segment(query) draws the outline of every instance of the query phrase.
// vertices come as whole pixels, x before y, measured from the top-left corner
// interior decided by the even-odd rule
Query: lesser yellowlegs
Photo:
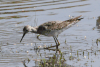
[[[51,21],[44,23],[37,27],[32,27],[28,25],[23,28],[23,35],[20,41],[21,42],[26,33],[30,32],[43,35],[48,36],[53,36],[54,40],[55,40],[56,46],[59,46],[60,44],[57,38],[58,35],[62,32],[70,27],[75,24],[82,19],[84,18],[80,18],[81,16],[82,15],[79,16],[68,20],[62,21]]]

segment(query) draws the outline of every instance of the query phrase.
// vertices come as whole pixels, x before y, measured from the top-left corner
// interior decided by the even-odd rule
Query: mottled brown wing
[[[50,21],[45,23],[44,23],[39,26],[38,31],[39,29],[48,30],[53,30],[51,29],[55,28],[55,26],[59,23],[64,22],[62,21]]]
[[[48,26],[47,29],[54,30],[59,30],[68,26],[69,27],[72,25],[77,24],[75,23],[79,21],[84,18],[80,18],[81,16],[82,15],[79,16],[65,21],[59,22],[57,24],[56,20],[54,24],[53,22],[53,24]]]
[[[43,30],[59,30],[68,26],[69,25],[76,23],[74,22],[81,20],[78,18],[82,17],[80,16],[76,17],[65,21],[50,21],[43,24],[39,26],[38,31]]]
[[[42,34],[44,31],[50,31],[51,29],[49,27],[50,27],[56,24],[56,21],[49,21],[49,22],[47,22],[40,25],[38,28],[37,31],[39,34]],[[49,28],[49,29],[48,28]]]

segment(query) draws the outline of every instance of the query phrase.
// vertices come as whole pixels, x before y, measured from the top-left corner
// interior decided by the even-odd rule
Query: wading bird
[[[81,18],[81,14],[80,16],[67,20],[63,21],[49,21],[40,25],[41,26],[36,27],[32,27],[28,25],[23,28],[23,35],[20,41],[21,42],[26,33],[30,32],[43,35],[48,36],[52,36],[54,38],[56,45],[57,49],[60,44],[57,38],[59,34],[70,27],[75,24],[82,19],[84,18]]]

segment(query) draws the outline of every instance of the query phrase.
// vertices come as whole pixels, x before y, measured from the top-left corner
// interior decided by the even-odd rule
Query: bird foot
[[[56,45],[54,46],[52,46],[44,48],[45,49],[49,49],[53,47],[56,47]]]

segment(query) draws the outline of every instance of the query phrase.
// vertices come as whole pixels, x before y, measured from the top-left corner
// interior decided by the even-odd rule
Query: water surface
[[[56,51],[51,50],[39,49],[38,50],[34,48],[46,46],[55,45],[55,43],[52,37],[40,36],[41,41],[35,37],[37,37],[37,34],[28,33],[26,35],[21,43],[20,42],[21,36],[22,38],[23,31],[22,31],[24,26],[26,25],[37,26],[43,23],[48,21],[52,21],[56,20],[63,21],[71,18],[68,16],[77,16],[82,15],[83,18],[85,18],[75,25],[71,27],[59,35],[58,40],[59,40],[61,45],[60,44],[59,49],[62,54],[64,59],[65,59],[64,63],[62,63],[62,65],[74,67],[94,67],[94,66],[98,67],[100,66],[99,62],[100,54],[100,50],[99,41],[97,46],[97,42],[96,44],[97,39],[99,40],[100,31],[99,26],[99,16],[100,11],[99,7],[100,5],[100,1],[98,0],[62,0],[64,1],[58,0],[25,0],[21,1],[15,0],[14,1],[10,0],[9,1],[5,0],[1,0],[0,5],[0,48],[0,66],[5,67],[25,67],[25,65],[29,67],[35,66],[39,66],[40,60],[41,60],[45,59],[46,61],[51,60],[46,57],[54,57],[56,52]],[[60,56],[61,57],[60,55],[58,58],[58,60]],[[72,59],[69,58],[72,57]]]

